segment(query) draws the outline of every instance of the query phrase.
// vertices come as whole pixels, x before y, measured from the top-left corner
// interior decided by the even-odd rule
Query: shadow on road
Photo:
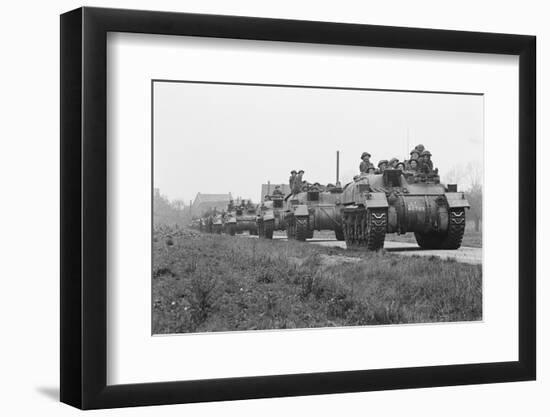
[[[384,248],[385,251],[390,252],[397,252],[416,251],[423,251],[423,249],[419,247],[400,247],[398,248]]]

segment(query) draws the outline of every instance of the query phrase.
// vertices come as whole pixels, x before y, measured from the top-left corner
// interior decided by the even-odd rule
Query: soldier
[[[302,191],[303,183],[302,177],[303,179],[304,170],[299,170],[294,179],[292,187],[292,192],[293,194],[297,194]]]
[[[289,178],[289,185],[291,190],[292,190],[294,185],[294,181],[296,177],[297,173],[296,170],[292,170],[291,172],[291,176]]]
[[[383,173],[385,169],[386,169],[388,164],[388,160],[380,160],[378,163],[378,169],[380,173]]]
[[[409,171],[415,173],[418,171],[418,160],[413,158],[409,162]]]
[[[423,173],[430,174],[433,170],[433,163],[431,160],[431,152],[427,150],[425,150],[421,153],[422,161],[420,167],[420,171]]]
[[[273,192],[273,195],[283,195],[283,193],[279,185],[275,186],[275,188]]]
[[[370,157],[371,157],[370,153],[366,152],[363,152],[361,156],[362,161],[359,168],[361,173],[366,173],[369,167],[374,167],[374,166],[370,161]]]
[[[395,169],[399,161],[399,159],[394,157],[390,159],[388,164],[388,168]]]

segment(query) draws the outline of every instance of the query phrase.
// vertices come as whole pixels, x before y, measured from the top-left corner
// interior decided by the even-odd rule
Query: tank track
[[[424,249],[457,249],[461,246],[466,224],[465,212],[465,208],[454,208],[449,210],[449,223],[447,232],[444,234],[431,233],[427,234],[415,233],[415,237],[420,247]]]
[[[445,249],[456,249],[460,248],[462,241],[465,229],[466,221],[464,208],[460,208],[458,209],[451,209],[449,213],[449,223],[448,232],[446,237],[443,242],[442,247]]]
[[[308,226],[308,218],[306,217],[301,217],[303,216],[298,217],[294,216],[295,224],[295,239],[299,241],[304,241],[309,237],[310,233]]]
[[[268,238],[266,239],[271,239],[273,238],[274,226],[274,222],[273,220],[269,220],[264,222],[262,227],[263,229],[263,237]]]
[[[230,236],[234,236],[235,234],[235,226],[233,225],[229,225],[227,228],[227,232]]]
[[[287,227],[286,229],[287,239],[291,240],[294,239],[295,239],[295,227],[294,216],[290,216],[286,218]]]
[[[346,243],[349,248],[365,248],[369,251],[377,251],[383,248],[387,226],[387,212],[385,208],[373,209],[366,209],[362,207],[355,209],[345,209],[343,216],[343,231]]]
[[[304,241],[308,238],[309,234],[308,223],[308,218],[305,216],[301,216],[297,217],[292,215],[287,218],[287,238],[293,240]]]
[[[265,236],[265,226],[263,220],[259,220],[258,222],[257,220],[257,226],[258,234],[260,238],[264,238]]]

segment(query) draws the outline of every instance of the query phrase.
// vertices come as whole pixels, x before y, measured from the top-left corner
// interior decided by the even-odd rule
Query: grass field
[[[176,233],[155,236],[153,246],[153,330],[155,334],[166,333],[296,328],[480,320],[482,316],[482,274],[480,265],[463,264],[432,257],[401,257],[387,253],[351,253],[339,248],[327,248],[296,242],[276,241],[204,234],[190,230],[181,230]]]

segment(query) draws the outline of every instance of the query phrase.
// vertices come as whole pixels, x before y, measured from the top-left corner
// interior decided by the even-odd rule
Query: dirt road
[[[453,259],[459,262],[471,264],[482,264],[482,248],[464,247],[464,246],[457,250],[424,250],[414,243],[394,242],[386,240],[384,246],[385,251],[405,256],[433,256],[445,259]],[[338,247],[346,249],[346,242],[328,239],[313,238],[307,240],[307,243],[323,246],[332,247]],[[274,236],[274,239],[279,239],[286,240],[285,236]]]

